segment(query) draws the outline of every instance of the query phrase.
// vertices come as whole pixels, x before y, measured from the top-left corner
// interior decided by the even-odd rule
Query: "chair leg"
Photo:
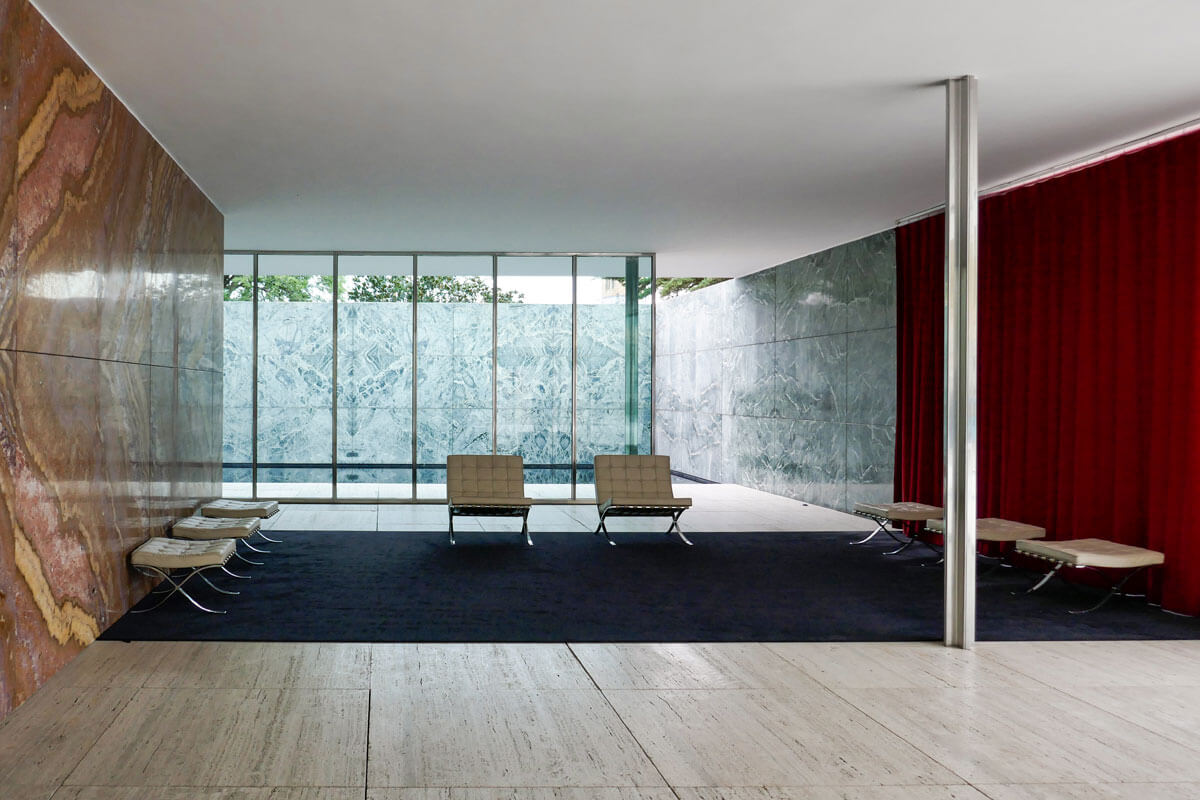
[[[222,565],[221,568],[222,571],[231,576],[240,579],[250,579],[250,576],[245,576],[238,574],[234,573],[228,569],[226,565]]]
[[[234,555],[240,560],[248,564],[256,566],[261,566],[265,563],[252,560],[247,558],[239,552],[235,545]],[[243,542],[245,540],[238,540]]]
[[[594,534],[598,535],[603,532],[610,546],[616,546],[616,542],[612,538],[606,526],[605,516],[602,512],[600,516],[599,524]]]
[[[249,543],[249,541],[245,539],[240,540],[244,543],[247,548],[256,553],[263,554],[269,554],[270,551],[260,549]]]
[[[522,516],[522,532],[524,535],[527,546],[532,546],[533,544],[528,527],[528,510]]]
[[[145,567],[139,566],[138,569],[148,574],[162,578],[171,584],[172,590],[166,593],[160,601],[149,608],[129,611],[129,613],[145,613],[158,608],[168,601],[174,594],[178,593],[182,595],[194,606],[204,612],[216,614],[223,614],[227,611],[207,608],[184,590],[183,585],[192,577],[200,573],[205,567],[194,569],[177,582],[169,573],[154,567]]]
[[[264,540],[270,543],[276,543],[274,544],[282,543],[282,540],[272,538],[265,535],[260,527],[255,533]]]
[[[682,512],[677,512],[672,515],[672,523],[667,532],[666,532],[668,536],[673,531],[684,544],[690,546],[694,544],[686,537],[679,526],[678,522]]]
[[[887,532],[887,519],[870,518],[877,523],[876,529],[864,538],[850,543],[852,545],[861,545],[870,541],[881,532]]]
[[[1097,603],[1093,606],[1089,608],[1081,610],[1071,610],[1067,612],[1074,615],[1090,613],[1097,610],[1105,605],[1115,596],[1120,595],[1124,596],[1120,590],[1127,581],[1147,568],[1143,567],[1138,567],[1112,586],[1109,592]]]
[[[454,521],[454,515],[452,510],[448,511],[449,521],[449,539],[451,546],[456,544],[455,540]]]
[[[202,571],[196,574],[209,585],[214,590],[222,594],[229,595],[240,595],[239,591],[226,590],[214,584]]]
[[[1010,593],[1014,595],[1023,594],[1030,594],[1038,590],[1048,582],[1065,566],[1065,562],[1060,562],[1051,570],[1044,575],[1029,588],[1023,592],[1014,591]]]

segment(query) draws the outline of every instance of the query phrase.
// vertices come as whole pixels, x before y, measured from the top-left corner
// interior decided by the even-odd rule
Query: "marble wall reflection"
[[[656,408],[656,451],[671,456],[673,469],[710,480],[734,482],[839,509],[848,509],[856,501],[891,501],[896,394],[895,234],[886,232],[662,302],[659,306],[655,370]]]
[[[223,221],[218,211],[84,63],[25,0],[0,0],[0,226],[4,233],[0,253],[0,497],[0,716],[20,703],[145,594],[148,585],[128,569],[128,553],[172,518],[219,494],[221,358],[220,286]]]

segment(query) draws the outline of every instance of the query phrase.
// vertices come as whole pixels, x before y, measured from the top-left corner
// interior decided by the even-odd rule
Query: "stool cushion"
[[[898,521],[923,521],[943,518],[944,510],[940,507],[912,502],[901,502],[886,504],[856,503],[854,507],[854,512],[863,515]]]
[[[220,566],[226,563],[234,553],[236,542],[232,539],[221,539],[206,541],[194,541],[161,537],[153,537],[133,551],[130,558],[133,565],[155,567],[163,570],[215,566]]]
[[[249,518],[253,517],[264,518],[270,517],[279,512],[279,506],[277,501],[247,501],[224,499],[220,499],[204,504],[201,508],[202,516],[220,518]]]
[[[1160,552],[1095,538],[1060,541],[1021,541],[1017,543],[1017,551],[1074,566],[1127,569],[1162,564],[1165,556]]]
[[[1045,529],[1041,527],[999,518],[981,518],[976,521],[976,537],[978,541],[1001,542],[1010,542],[1043,538],[1046,534]],[[945,523],[943,519],[929,520],[927,526],[929,530],[939,533],[945,533]]]
[[[199,516],[194,516],[176,520],[171,529],[172,535],[179,538],[196,540],[230,538],[246,538],[254,534],[261,526],[261,521],[257,518],[210,518]]]

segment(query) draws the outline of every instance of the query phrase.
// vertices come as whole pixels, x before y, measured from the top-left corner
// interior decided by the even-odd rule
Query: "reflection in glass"
[[[497,453],[521,455],[525,463],[525,479],[529,496],[567,498],[571,496],[571,396],[572,294],[571,261],[570,257],[502,257],[498,258],[497,297]]]
[[[257,287],[258,299],[258,495],[266,497],[329,498],[332,493],[332,328],[333,272],[331,256],[286,255],[260,255]]]
[[[419,256],[418,261],[417,296],[417,497],[445,498],[445,464],[447,454],[488,454],[492,452],[492,433],[493,265],[491,256]]]

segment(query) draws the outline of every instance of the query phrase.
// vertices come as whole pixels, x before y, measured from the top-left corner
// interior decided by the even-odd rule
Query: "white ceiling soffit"
[[[971,72],[980,78],[981,185],[993,184],[1200,115],[1200,3],[1193,0],[624,0],[187,0],[36,0],[39,7],[224,211],[229,248],[658,252],[663,275],[737,275],[878,231],[943,199],[943,78]]]

